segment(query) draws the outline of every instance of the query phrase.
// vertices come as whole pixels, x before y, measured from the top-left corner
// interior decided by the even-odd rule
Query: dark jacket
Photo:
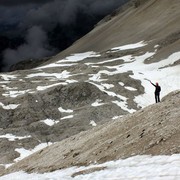
[[[155,94],[159,94],[161,90],[161,87],[158,85],[156,85],[151,82],[152,85],[155,86]]]

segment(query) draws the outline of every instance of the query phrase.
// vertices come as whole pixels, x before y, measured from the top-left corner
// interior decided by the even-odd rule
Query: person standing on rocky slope
[[[160,102],[160,94],[161,88],[158,83],[157,81],[156,84],[153,84],[150,80],[150,82],[155,88],[155,93],[154,91],[155,95],[155,101],[156,103]]]

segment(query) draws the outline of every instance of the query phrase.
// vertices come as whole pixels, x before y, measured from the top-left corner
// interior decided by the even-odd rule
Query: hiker
[[[155,88],[155,99],[156,103],[160,102],[160,94],[161,88],[158,83],[157,81],[156,84],[153,84],[150,80],[150,82]]]

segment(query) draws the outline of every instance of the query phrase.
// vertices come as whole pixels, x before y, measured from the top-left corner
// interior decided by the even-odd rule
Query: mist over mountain
[[[70,46],[74,42],[81,37],[91,30],[98,21],[99,21],[105,16],[113,11],[121,5],[127,2],[129,0],[97,0],[99,1],[91,0],[67,0],[69,1],[62,0],[30,1],[20,0],[16,1],[10,0],[3,0],[0,4],[1,17],[0,18],[0,39],[1,43],[0,46],[0,71],[8,71],[9,67],[13,64],[23,60],[30,59],[35,59],[53,55]]]

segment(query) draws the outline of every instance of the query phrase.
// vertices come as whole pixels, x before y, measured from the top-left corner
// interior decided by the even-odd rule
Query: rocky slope
[[[180,132],[180,123],[179,119],[180,115],[180,91],[175,91],[164,98],[162,102],[148,107],[135,113],[123,117],[95,128],[86,132],[84,132],[54,144],[38,152],[9,168],[6,173],[23,170],[29,172],[48,172],[72,166],[87,165],[91,163],[100,163],[121,158],[129,157],[135,155],[149,154],[156,155],[167,155],[180,153],[180,140],[179,136]]]
[[[162,88],[162,96],[166,96],[169,92],[180,89],[180,78],[179,74],[180,70],[180,52],[178,52],[180,47],[179,39],[180,31],[178,24],[180,18],[180,14],[179,10],[180,4],[178,0],[150,0],[146,1],[138,1],[140,4],[130,4],[120,10],[107,21],[102,21],[94,30],[78,41],[74,45],[47,62],[43,65],[37,68],[21,71],[16,71],[9,73],[0,74],[0,162],[2,169],[12,163],[16,163],[21,155],[21,150],[27,151],[32,153],[34,148],[43,143],[47,145],[49,143],[57,142],[83,131],[91,129],[95,126],[99,126],[95,131],[103,133],[106,128],[100,126],[108,121],[109,123],[108,127],[113,126],[114,120],[154,103],[153,86],[146,80],[159,81]],[[126,135],[126,126],[133,128],[139,128],[135,124],[141,123],[146,116],[142,111],[147,111],[148,117],[152,116],[154,123],[151,130],[154,134],[159,126],[154,126],[162,120],[154,120],[154,111],[160,116],[158,113],[162,112],[164,119],[166,114],[164,108],[169,108],[169,112],[177,110],[176,116],[178,112],[178,105],[175,109],[173,102],[169,99],[161,104],[151,106],[146,110],[142,110],[136,115],[125,117],[126,121],[130,123],[123,126],[124,118],[116,122],[118,126],[122,124],[117,130]],[[127,154],[123,151],[116,154],[106,160],[122,157],[127,157],[133,153],[137,154],[146,153],[151,153],[153,148],[148,151],[148,146],[146,143],[146,150],[136,149],[137,147],[127,145]],[[146,129],[142,128],[135,135],[127,134],[126,139],[128,143],[130,138],[135,143],[137,135],[144,135],[148,128],[148,124],[145,120]],[[58,164],[57,168],[68,166],[72,161],[65,158],[68,162],[63,161],[64,164]],[[89,156],[93,161],[97,160],[100,162],[107,159],[104,154],[97,159]],[[177,131],[166,125],[167,133]],[[172,96],[177,106],[179,102],[179,93],[177,93],[177,99]],[[162,150],[162,154],[171,152],[158,148],[160,149],[154,151],[158,153]],[[73,151],[68,154],[78,157],[78,153]],[[77,137],[83,136],[87,137],[87,134],[81,133]],[[159,134],[152,143],[154,143],[159,140]],[[171,134],[165,134],[164,136],[171,139]],[[71,147],[65,140],[63,145]],[[177,144],[175,141],[175,150],[178,148]],[[81,163],[85,163],[86,159],[82,159]],[[142,113],[140,120],[137,116]],[[42,168],[42,172],[49,168]],[[71,142],[72,138],[66,141]],[[167,117],[167,122],[171,120]],[[91,159],[87,159],[88,164]],[[32,171],[28,167],[27,171]],[[102,150],[98,149],[97,153]],[[90,147],[94,145],[90,143]],[[86,151],[85,155],[89,155]]]

